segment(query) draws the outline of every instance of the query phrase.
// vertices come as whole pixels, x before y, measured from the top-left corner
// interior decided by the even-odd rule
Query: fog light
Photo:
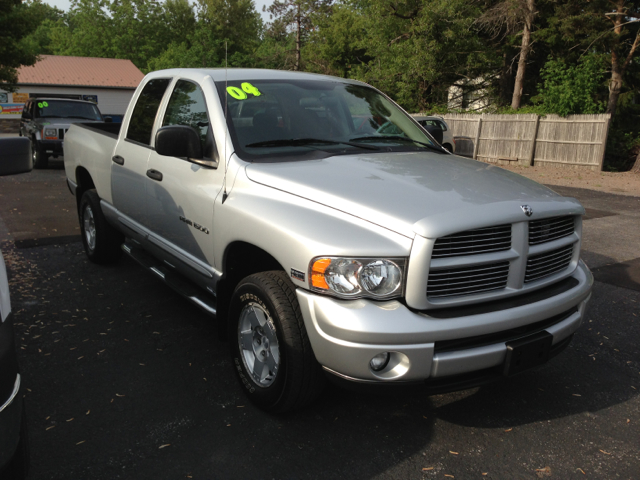
[[[378,354],[372,358],[370,362],[370,366],[373,371],[380,371],[386,367],[389,361],[390,356],[388,351]]]

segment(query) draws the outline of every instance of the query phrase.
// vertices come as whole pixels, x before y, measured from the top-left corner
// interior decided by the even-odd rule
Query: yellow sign
[[[13,93],[12,96],[12,101],[15,103],[26,103],[29,97],[29,93]]]
[[[21,114],[23,109],[23,105],[21,104],[0,104],[0,115],[19,115]]]

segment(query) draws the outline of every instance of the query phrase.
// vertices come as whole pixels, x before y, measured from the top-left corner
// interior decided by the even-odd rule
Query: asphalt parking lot
[[[452,394],[429,397],[418,391],[389,394],[356,393],[331,386],[309,410],[284,416],[271,416],[251,407],[236,384],[225,343],[219,341],[213,321],[125,257],[114,267],[101,267],[87,261],[80,241],[74,199],[66,188],[61,161],[50,160],[51,169],[0,179],[0,240],[9,272],[16,334],[25,386],[32,459],[31,479],[275,479],[334,478],[433,479],[640,478],[640,198],[555,186],[557,192],[578,198],[585,206],[583,256],[597,279],[585,322],[568,349],[543,367],[499,383]]]

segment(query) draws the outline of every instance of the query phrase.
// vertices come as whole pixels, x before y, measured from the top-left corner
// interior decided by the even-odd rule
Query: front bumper
[[[371,383],[439,381],[499,367],[504,363],[507,353],[506,342],[541,331],[546,331],[553,336],[552,346],[557,350],[566,345],[583,320],[593,283],[593,276],[581,260],[573,275],[556,286],[529,296],[505,302],[497,302],[458,309],[423,311],[413,311],[398,301],[376,302],[364,299],[344,301],[298,289],[297,293],[307,331],[317,360],[328,371],[344,379],[360,382]],[[369,365],[371,359],[381,352],[391,352],[389,364],[380,372],[373,371]]]
[[[39,140],[39,144],[42,150],[49,152],[53,152],[53,154],[57,154],[62,155],[63,153],[63,140]]]

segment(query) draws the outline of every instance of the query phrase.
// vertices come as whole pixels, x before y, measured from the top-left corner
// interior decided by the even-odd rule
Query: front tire
[[[444,143],[442,146],[446,149],[451,153],[453,154],[454,152],[452,145],[448,143]]]
[[[82,240],[85,251],[90,261],[99,264],[109,264],[117,262],[122,253],[121,246],[124,240],[123,235],[112,227],[106,220],[100,206],[100,199],[94,189],[85,191],[81,198],[79,209],[79,216]]]
[[[13,457],[5,468],[5,469],[0,472],[0,477],[5,480],[26,480],[29,471],[30,455],[28,436],[26,417],[23,400],[21,425],[20,430],[20,437],[18,445]]]
[[[306,331],[294,287],[284,271],[270,271],[251,275],[242,280],[235,290],[231,300],[229,312],[229,339],[233,365],[244,392],[255,405],[268,412],[281,413],[302,408],[312,402],[320,393],[324,385],[324,377],[313,353]]]
[[[37,140],[32,140],[32,152],[33,168],[38,169],[44,169],[48,167],[48,156],[45,149],[43,147],[39,146]]]

